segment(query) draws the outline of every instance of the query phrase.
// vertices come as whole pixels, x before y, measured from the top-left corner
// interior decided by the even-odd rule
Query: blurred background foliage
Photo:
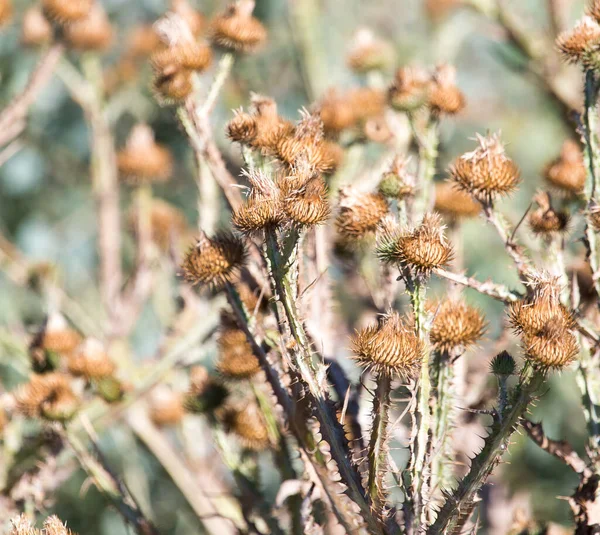
[[[225,140],[224,126],[235,108],[248,105],[251,91],[275,97],[283,115],[293,119],[328,87],[347,88],[365,83],[345,65],[350,40],[359,27],[367,26],[394,44],[398,65],[452,63],[457,67],[458,85],[466,95],[468,105],[462,115],[442,122],[440,166],[437,179],[445,178],[444,169],[453,158],[472,148],[475,132],[501,131],[507,150],[522,170],[523,182],[517,194],[500,207],[510,220],[519,221],[536,189],[542,185],[541,170],[558,152],[563,141],[573,133],[561,110],[526,71],[524,58],[496,24],[470,8],[442,9],[442,1],[405,0],[258,0],[255,13],[269,29],[269,43],[261,52],[238,60],[213,116],[217,138],[236,176],[242,163],[238,149]],[[31,263],[49,263],[61,285],[88,311],[100,313],[99,298],[94,280],[97,265],[95,216],[89,181],[89,133],[81,110],[56,75],[31,108],[28,125],[16,154],[0,168],[0,233],[16,245]],[[192,153],[171,109],[156,106],[150,87],[147,65],[138,83],[122,88],[110,111],[117,145],[122,145],[133,123],[143,119],[151,124],[160,143],[167,144],[177,158],[174,178],[165,186],[158,185],[154,193],[181,208],[192,227],[197,221],[195,165]],[[176,535],[201,533],[193,514],[162,467],[125,427],[115,426],[102,433],[101,444],[110,461],[144,505],[153,503],[152,515],[162,532]],[[569,522],[568,505],[555,497],[570,495],[577,479],[562,465],[522,436],[518,436],[501,471],[511,495],[530,495],[535,517],[542,521]],[[21,378],[14,364],[24,357],[15,348],[13,333],[27,334],[44,319],[44,304],[29,288],[17,287],[0,271],[0,371],[7,390]],[[55,502],[49,505],[73,530],[86,535],[118,535],[128,533],[121,520],[79,471],[61,486]],[[573,377],[568,372],[553,376],[548,393],[540,399],[532,418],[543,419],[547,435],[557,439],[567,436],[582,448],[585,430]],[[32,1],[14,0],[16,20],[0,32],[0,105],[4,105],[23,87],[41,52],[20,45],[20,16]],[[478,220],[464,223],[465,269],[481,278],[514,285],[517,278],[498,238]],[[133,27],[156,20],[168,7],[166,0],[102,0],[118,35],[102,62],[107,72],[118,63]],[[163,288],[147,306],[130,340],[138,361],[143,362],[156,353],[171,315],[173,282],[167,278]],[[497,347],[494,339],[502,330],[502,305],[470,293],[468,297],[485,311],[491,327],[481,350],[471,351],[469,358],[488,361]],[[539,35],[550,30],[546,0],[514,0],[507,2],[525,27]],[[382,150],[372,143],[351,172],[367,171]],[[208,430],[199,426],[168,433],[197,433],[195,445],[210,452]],[[222,2],[204,0],[191,3],[207,16],[223,8]],[[582,12],[583,1],[564,2],[570,23]],[[336,290],[341,299],[340,311],[351,321],[350,300],[343,287]],[[267,470],[263,481],[271,500],[277,489]],[[207,345],[200,356],[210,363],[214,357],[214,347]],[[127,259],[132,260],[132,237],[125,243]],[[299,52],[302,30],[308,58]],[[121,201],[125,210],[130,201],[125,191]],[[510,340],[508,349],[518,352],[515,340]],[[207,84],[214,71],[203,74]]]

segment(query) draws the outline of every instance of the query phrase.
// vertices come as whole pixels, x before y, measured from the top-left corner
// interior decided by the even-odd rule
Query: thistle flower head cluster
[[[193,284],[204,285],[219,288],[237,278],[244,261],[246,253],[244,245],[241,239],[233,234],[222,232],[211,238],[202,233],[195,245],[190,248],[182,264],[182,269],[185,280]]]
[[[266,41],[267,33],[263,25],[259,20],[252,16],[255,4],[254,0],[238,0],[237,2],[230,5],[226,11],[213,19],[210,24],[210,33],[212,42],[216,45],[232,52],[245,53],[250,53],[255,51]]]
[[[66,421],[72,418],[79,407],[80,402],[71,387],[69,377],[63,373],[53,372],[41,375],[33,375],[28,383],[20,386],[15,393],[16,409],[24,415],[30,418],[41,418],[53,421]]]
[[[427,213],[417,227],[403,229],[399,227],[394,220],[387,218],[382,223],[378,237],[377,254],[381,260],[388,263],[397,264],[410,269],[418,275],[427,276],[432,269],[444,266],[449,262],[452,256],[452,249],[445,237],[439,214]]]
[[[395,157],[388,171],[384,173],[378,185],[378,191],[385,197],[389,199],[401,200],[414,194],[415,190],[416,177],[408,168],[410,158]]]
[[[587,173],[582,152],[577,142],[569,139],[563,143],[559,157],[558,157],[547,166],[544,172],[544,176],[549,183],[558,192],[568,196],[572,196],[580,194],[584,189]]]
[[[360,74],[367,73],[371,71],[385,71],[393,64],[395,55],[393,48],[390,43],[378,37],[371,29],[363,27],[358,30],[354,35],[349,47],[347,58],[347,64],[353,71]]]
[[[121,177],[129,183],[138,184],[157,182],[163,182],[169,179],[172,173],[173,162],[171,154],[167,148],[157,143],[154,138],[154,131],[146,124],[138,124],[132,130],[127,140],[125,147],[117,153],[117,164]]]
[[[308,227],[323,224],[329,219],[331,212],[331,208],[328,199],[328,194],[327,187],[322,177],[317,174],[312,174],[303,182],[298,183],[294,180],[289,180],[283,185],[282,190],[284,194],[283,199],[283,208],[286,218],[293,224],[299,226]]]
[[[433,347],[439,352],[450,353],[462,352],[478,342],[485,330],[485,321],[480,310],[467,304],[461,300],[444,300],[437,308],[430,332],[430,340]]]
[[[445,182],[435,184],[435,199],[434,210],[452,222],[465,218],[469,218],[477,216],[481,211],[481,205],[470,195],[463,190],[457,188],[455,184]]]
[[[362,238],[371,233],[375,232],[380,222],[389,212],[388,204],[384,196],[379,193],[366,193],[358,191],[354,188],[348,187],[340,190],[340,196],[338,212],[336,219],[336,227],[339,234],[343,239],[348,241]]]
[[[380,318],[379,323],[361,330],[354,335],[351,341],[351,348],[354,354],[354,358],[360,366],[377,372],[399,377],[403,380],[413,379],[418,373],[424,354],[424,345],[422,341],[415,333],[413,328],[405,323],[396,312],[390,312]]]
[[[539,207],[530,213],[528,220],[530,227],[535,234],[550,236],[567,231],[569,222],[569,216],[567,212],[553,209],[550,196],[547,192],[539,192],[535,195],[534,200]]]
[[[474,151],[463,154],[450,166],[450,179],[458,188],[467,192],[482,203],[489,203],[496,198],[509,194],[515,190],[520,180],[520,171],[514,162],[506,156],[505,150],[497,134],[485,136],[477,135],[478,146]]]
[[[269,448],[271,443],[267,426],[264,416],[259,407],[254,404],[250,403],[241,408],[232,408],[225,413],[224,419],[226,427],[237,437],[244,448],[256,451],[261,451]]]
[[[572,29],[565,31],[559,35],[556,41],[557,46],[567,62],[580,64],[586,69],[596,69],[600,64],[600,25],[597,19],[592,16],[585,15],[582,19],[580,19]]]

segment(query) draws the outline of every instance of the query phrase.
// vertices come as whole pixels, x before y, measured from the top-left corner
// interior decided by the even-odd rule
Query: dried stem
[[[451,272],[442,268],[435,268],[434,273],[439,276],[457,284],[474,289],[475,290],[480,293],[501,301],[507,304],[519,300],[520,296],[502,285],[494,283],[490,281],[482,282],[471,277]]]

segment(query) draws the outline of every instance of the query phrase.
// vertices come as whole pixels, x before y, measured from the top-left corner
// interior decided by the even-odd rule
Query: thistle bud
[[[553,209],[551,202],[550,195],[546,192],[538,192],[534,198],[539,208],[531,212],[528,218],[529,225],[535,234],[550,236],[554,234],[565,232],[568,228],[569,216],[566,212]]]
[[[190,372],[190,386],[184,400],[184,407],[186,411],[195,414],[200,414],[209,412],[213,412],[218,408],[222,406],[228,395],[227,388],[211,379],[206,368],[199,366],[194,366]]]
[[[431,343],[437,351],[447,353],[462,352],[477,342],[483,334],[485,329],[485,321],[480,311],[476,308],[468,305],[462,301],[445,300],[438,308],[431,327],[430,336]]]
[[[417,376],[424,354],[424,344],[415,333],[413,329],[408,327],[395,311],[382,316],[378,325],[368,327],[359,331],[352,337],[351,346],[355,359],[360,366],[374,371],[400,377],[403,380],[408,380]]]
[[[514,358],[506,351],[502,351],[493,358],[490,365],[490,369],[492,373],[498,377],[505,378],[515,374],[516,368],[516,364]]]
[[[132,130],[124,148],[117,153],[117,163],[119,171],[125,181],[134,184],[157,182],[164,182],[170,178],[173,165],[172,156],[167,148],[155,142],[153,130],[145,124],[138,124]]]
[[[185,280],[193,284],[209,285],[218,288],[234,280],[237,276],[245,258],[245,250],[243,242],[237,237],[230,233],[220,233],[210,239],[203,233],[197,242],[188,252],[182,266],[183,273]]]
[[[91,11],[94,4],[94,0],[42,0],[42,5],[44,13],[49,19],[60,24],[68,24],[83,19],[88,16]]]
[[[64,27],[64,38],[72,49],[83,51],[101,51],[110,47],[113,36],[113,31],[108,18],[100,3],[95,3],[86,16]]]
[[[423,106],[427,101],[430,81],[430,77],[426,71],[418,67],[403,67],[396,72],[394,80],[388,91],[388,100],[391,106],[399,111],[412,112]]]
[[[327,186],[321,177],[317,175],[312,177],[297,189],[293,190],[286,195],[283,200],[283,209],[285,214],[294,224],[302,226],[313,226],[322,224],[327,221],[330,215],[331,211],[327,193]]]
[[[459,189],[455,185],[445,182],[435,184],[435,201],[434,210],[452,222],[465,218],[476,217],[481,211],[481,207],[480,203],[474,200],[472,196]]]
[[[435,70],[431,84],[430,84],[428,101],[431,111],[436,115],[453,115],[461,111],[465,106],[465,99],[463,94],[456,85],[456,72],[455,68],[449,65],[440,65]]]
[[[347,239],[357,239],[362,238],[368,234],[374,232],[382,219],[389,211],[388,204],[383,195],[372,193],[363,193],[349,187],[341,190],[340,194],[339,211],[336,220],[336,227],[340,235]]]
[[[557,38],[556,43],[565,60],[571,63],[577,63],[581,65],[586,69],[596,69],[600,64],[600,24],[593,18],[589,16],[585,16],[577,22],[574,28],[563,32]]]
[[[183,213],[174,206],[160,199],[152,199],[150,210],[150,224],[152,241],[163,251],[169,251],[170,246],[177,243],[178,238],[184,236],[187,226],[187,222]],[[138,225],[137,223],[139,218],[138,207],[134,205],[131,210],[128,217],[129,225],[135,235],[138,231]]]
[[[13,9],[11,0],[0,0],[0,27],[5,25],[11,21]]]
[[[153,390],[151,397],[150,395],[149,412],[150,418],[156,426],[162,427],[175,425],[181,422],[185,414],[182,396],[163,384]]]
[[[573,333],[567,327],[562,319],[558,317],[554,317],[547,322],[537,331],[531,334],[525,333],[523,337],[523,344],[526,358],[535,364],[544,368],[564,368],[574,361],[579,352],[579,347],[576,339]]]
[[[378,239],[377,254],[381,260],[389,263],[398,264],[412,269],[419,275],[427,276],[432,269],[446,265],[452,257],[452,249],[445,238],[439,215],[428,213],[424,217],[420,225],[411,229],[400,229],[389,220],[383,225]]]
[[[545,170],[544,175],[547,181],[561,192],[570,196],[580,194],[584,189],[587,173],[582,152],[577,142],[570,140],[566,140],[563,144],[561,151],[560,156],[550,163]]]
[[[79,376],[84,377],[89,380],[102,378],[112,375],[116,368],[115,364],[106,352],[102,343],[97,339],[89,338],[79,346],[79,348],[68,358],[68,366],[69,372],[75,376]]]
[[[270,445],[270,440],[267,425],[263,415],[258,407],[252,403],[239,410],[231,410],[226,413],[225,418],[225,423],[230,432],[236,435],[244,448],[256,451],[261,451],[267,449]]]
[[[68,376],[58,373],[49,373],[42,375],[34,375],[29,382],[19,387],[15,394],[16,407],[19,412],[30,418],[40,417],[52,421],[66,421],[72,418],[79,406],[79,401],[71,388]]]
[[[400,200],[414,193],[416,177],[407,170],[409,160],[396,157],[393,162],[391,168],[383,175],[378,187],[379,192],[386,198]]]
[[[510,158],[506,156],[504,148],[497,134],[485,137],[477,135],[478,147],[474,151],[461,155],[450,167],[450,179],[461,189],[469,193],[478,200],[484,203],[488,203],[500,196],[504,196],[514,191],[520,179],[519,169]]]
[[[395,56],[393,48],[389,43],[379,38],[369,28],[361,28],[356,32],[350,45],[350,49],[347,58],[347,65],[355,72],[361,74],[376,70],[386,71],[394,62]]]
[[[115,403],[121,401],[125,394],[125,389],[123,384],[116,378],[112,376],[103,376],[93,381],[93,384],[95,393],[108,403]]]
[[[56,313],[49,316],[41,330],[35,336],[32,340],[29,349],[29,353],[32,363],[33,370],[37,373],[43,373],[54,370],[58,368],[63,357],[68,358],[81,342],[82,338],[77,332],[69,327],[67,321],[62,315]]]
[[[51,41],[53,34],[51,25],[44,15],[41,9],[37,5],[29,8],[25,11],[22,24],[21,41],[25,46],[35,47],[45,45]]]
[[[244,53],[252,53],[266,41],[267,35],[265,28],[259,20],[252,16],[255,4],[254,0],[239,0],[233,4],[223,13],[212,20],[210,27],[210,31],[212,42],[216,45],[233,52]]]

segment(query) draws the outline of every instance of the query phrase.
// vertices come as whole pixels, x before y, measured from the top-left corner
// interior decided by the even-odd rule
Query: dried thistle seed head
[[[220,335],[218,340],[219,354],[219,359],[217,363],[217,370],[224,376],[229,379],[247,379],[259,373],[261,369],[259,362],[246,338],[246,334],[241,330],[228,328],[223,330]]]
[[[216,45],[231,51],[241,53],[249,53],[253,52],[257,49],[266,41],[267,33],[263,25],[259,20],[252,16],[255,4],[254,0],[239,0],[233,4],[223,13],[213,19],[210,26],[210,31],[212,42]]]
[[[126,56],[135,59],[149,57],[162,46],[161,39],[153,26],[149,24],[145,24],[136,26],[130,30],[127,40],[126,52]]]
[[[187,0],[171,0],[171,10],[185,20],[191,32],[195,37],[199,37],[202,34],[206,27],[206,22],[205,17],[191,6]]]
[[[239,410],[233,409],[228,411],[225,415],[225,423],[230,432],[236,435],[244,448],[256,451],[261,451],[267,449],[270,445],[270,440],[267,425],[263,415],[258,407],[253,404],[248,404]]]
[[[571,196],[576,195],[582,192],[584,188],[587,175],[582,152],[577,142],[573,140],[566,140],[562,145],[560,156],[549,164],[546,168],[544,174],[547,181],[561,192]]]
[[[493,358],[490,365],[490,369],[493,374],[499,377],[508,377],[514,374],[516,370],[516,363],[513,357],[506,351],[502,351]]]
[[[565,60],[571,63],[578,63],[587,69],[598,67],[600,56],[600,24],[593,18],[589,16],[585,16],[576,23],[572,29],[562,32],[557,38],[556,43]]]
[[[65,40],[72,49],[83,51],[101,51],[110,47],[113,37],[113,30],[109,20],[104,10],[100,4],[96,2],[93,5],[87,16],[65,26],[63,31]]]
[[[43,533],[46,535],[76,535],[72,531],[68,529],[62,521],[56,516],[52,515],[44,521],[44,526]]]
[[[270,294],[259,287],[251,287],[247,282],[241,282],[236,285],[236,289],[247,311],[252,315],[255,311],[260,312],[267,312],[269,305]]]
[[[319,103],[319,110],[325,132],[329,134],[334,134],[350,128],[354,126],[356,121],[354,110],[346,95],[341,94],[336,88],[330,88],[327,92],[324,97]]]
[[[349,91],[346,98],[352,109],[357,121],[364,121],[369,118],[380,116],[384,112],[386,104],[386,95],[384,91],[379,89],[366,87],[360,87]]]
[[[210,377],[206,368],[199,366],[194,366],[190,371],[190,386],[184,400],[184,407],[186,411],[195,414],[213,412],[217,409],[222,406],[228,395],[227,389],[221,384],[216,382]]]
[[[550,196],[547,192],[538,192],[533,200],[538,204],[538,208],[529,214],[528,221],[533,232],[537,234],[549,236],[555,234],[567,231],[570,217],[566,211],[557,211],[552,208]]]
[[[415,377],[418,373],[419,368],[424,355],[424,345],[412,328],[405,324],[397,313],[393,311],[382,316],[378,325],[368,327],[357,332],[351,340],[351,347],[357,362],[362,367],[374,370],[379,373],[385,373],[397,376],[404,380],[408,380]]]
[[[240,231],[245,234],[253,234],[264,230],[268,228],[274,228],[280,224],[284,216],[282,208],[279,190],[271,178],[259,171],[246,174],[251,186],[249,195],[246,203],[238,208],[234,213],[232,219],[233,225]]]
[[[461,190],[451,183],[444,182],[435,184],[435,201],[434,210],[442,215],[450,221],[455,221],[462,218],[468,218],[477,216],[481,211],[481,207],[480,203],[474,200],[472,196]]]
[[[569,280],[575,279],[576,281],[581,303],[588,305],[595,304],[598,298],[598,295],[595,289],[592,270],[589,263],[580,257],[570,265],[567,271]]]
[[[592,227],[596,232],[600,232],[600,207],[595,200],[592,200],[588,209],[588,218],[590,222]]]
[[[24,14],[23,18],[21,34],[21,41],[23,45],[28,46],[35,47],[47,44],[52,40],[53,34],[52,27],[49,21],[47,20],[39,6],[34,6],[27,9]]]
[[[520,180],[519,170],[512,160],[506,156],[504,147],[501,142],[498,134],[489,135],[485,137],[477,134],[478,147],[474,151],[461,155],[450,167],[450,179],[461,189],[469,193],[478,200],[487,204],[497,197],[509,194],[515,190]]]
[[[576,338],[560,318],[555,317],[546,322],[539,331],[532,334],[524,333],[523,338],[523,347],[525,351],[525,357],[535,364],[544,368],[563,368],[567,366],[575,360],[579,352],[579,348]]]
[[[12,18],[12,14],[13,10],[11,0],[0,0],[0,27],[5,25],[9,23]]]
[[[160,427],[177,425],[183,418],[185,414],[182,397],[180,393],[175,392],[163,384],[153,390],[149,401],[149,416],[155,425]]]
[[[240,111],[235,111],[234,119],[230,120],[226,127],[227,136],[234,142],[238,142],[244,144],[248,144],[256,138],[258,130],[257,121],[251,114]]]
[[[169,149],[155,142],[153,130],[146,124],[138,124],[132,130],[125,146],[117,155],[117,163],[119,171],[125,181],[134,184],[157,182],[164,182],[170,178],[173,166],[173,160]]]
[[[71,388],[68,376],[57,372],[40,375],[33,375],[29,382],[19,387],[15,394],[16,407],[19,412],[30,418],[40,417],[52,421],[66,421],[72,418],[79,406],[79,400]]]
[[[379,192],[386,198],[399,200],[414,194],[416,177],[408,169],[409,158],[404,158],[396,157],[393,161],[390,169],[383,175],[378,187]]]
[[[433,321],[430,333],[430,340],[434,348],[440,352],[464,351],[477,342],[483,334],[485,329],[485,321],[480,310],[461,301],[446,300],[437,307],[437,311]]]
[[[66,320],[61,314],[53,313],[48,318],[43,326],[36,334],[32,340],[29,347],[29,353],[32,363],[33,370],[37,373],[43,373],[54,370],[59,367],[62,357],[68,357],[77,347],[81,343],[82,339],[78,332],[70,328]]]
[[[42,7],[45,14],[49,19],[60,24],[66,24],[78,21],[88,16],[94,4],[94,0],[42,0]]]
[[[392,107],[400,111],[412,112],[421,107],[426,103],[428,96],[430,81],[430,76],[425,70],[419,67],[403,67],[396,72],[394,80],[391,86],[388,90],[388,101]]]
[[[34,527],[25,514],[24,513],[20,515],[11,519],[11,530],[9,535],[40,535],[40,531]]]
[[[376,70],[386,70],[392,66],[394,62],[395,56],[393,47],[387,42],[379,38],[369,28],[361,28],[356,32],[350,45],[347,61],[348,66],[355,72],[361,74]]]
[[[206,70],[212,62],[212,51],[207,45],[195,42],[182,41],[181,43],[157,50],[151,55],[151,62],[156,73],[167,72],[170,70],[187,70],[201,72]]]
[[[452,66],[444,64],[437,67],[434,73],[429,90],[429,105],[432,112],[436,115],[453,115],[461,111],[465,106],[465,99],[463,94],[456,85],[456,69]]]
[[[375,231],[383,217],[389,213],[389,209],[387,201],[382,194],[360,192],[353,188],[348,187],[340,191],[339,211],[336,220],[336,227],[339,234],[346,239],[356,239],[364,237],[367,234]]]
[[[400,229],[392,220],[384,221],[378,237],[377,254],[382,261],[401,265],[413,269],[417,274],[428,275],[432,269],[446,265],[452,257],[452,249],[446,240],[439,215],[434,213],[427,213],[420,225],[411,229]]]
[[[115,364],[107,353],[102,343],[98,340],[89,337],[75,352],[71,354],[68,360],[68,369],[71,374],[84,377],[89,380],[93,379],[97,379],[113,375],[116,368]]]
[[[173,244],[177,244],[179,238],[185,235],[187,228],[187,222],[185,216],[179,209],[165,201],[158,199],[152,199],[149,216],[152,241],[163,251],[168,251]],[[133,234],[137,236],[139,229],[138,223],[140,215],[137,205],[133,205],[128,215],[128,222]]]
[[[286,195],[283,201],[283,210],[286,216],[295,224],[305,226],[313,226],[323,224],[329,218],[331,211],[328,199],[327,187],[321,176],[315,175],[299,188]]]
[[[179,69],[171,67],[160,73],[156,73],[153,82],[153,88],[159,101],[163,105],[167,105],[181,102],[187,98],[193,91],[192,75],[192,71]]]
[[[241,239],[231,233],[222,232],[211,238],[202,233],[196,244],[190,248],[183,263],[182,268],[185,280],[193,284],[207,285],[218,288],[237,278],[245,258],[245,248]]]
[[[270,98],[255,94],[252,95],[251,115],[255,118],[257,130],[255,137],[249,141],[249,145],[253,148],[259,150],[266,155],[275,155],[278,143],[283,137],[291,135],[294,129],[292,124],[278,115],[276,102]]]

